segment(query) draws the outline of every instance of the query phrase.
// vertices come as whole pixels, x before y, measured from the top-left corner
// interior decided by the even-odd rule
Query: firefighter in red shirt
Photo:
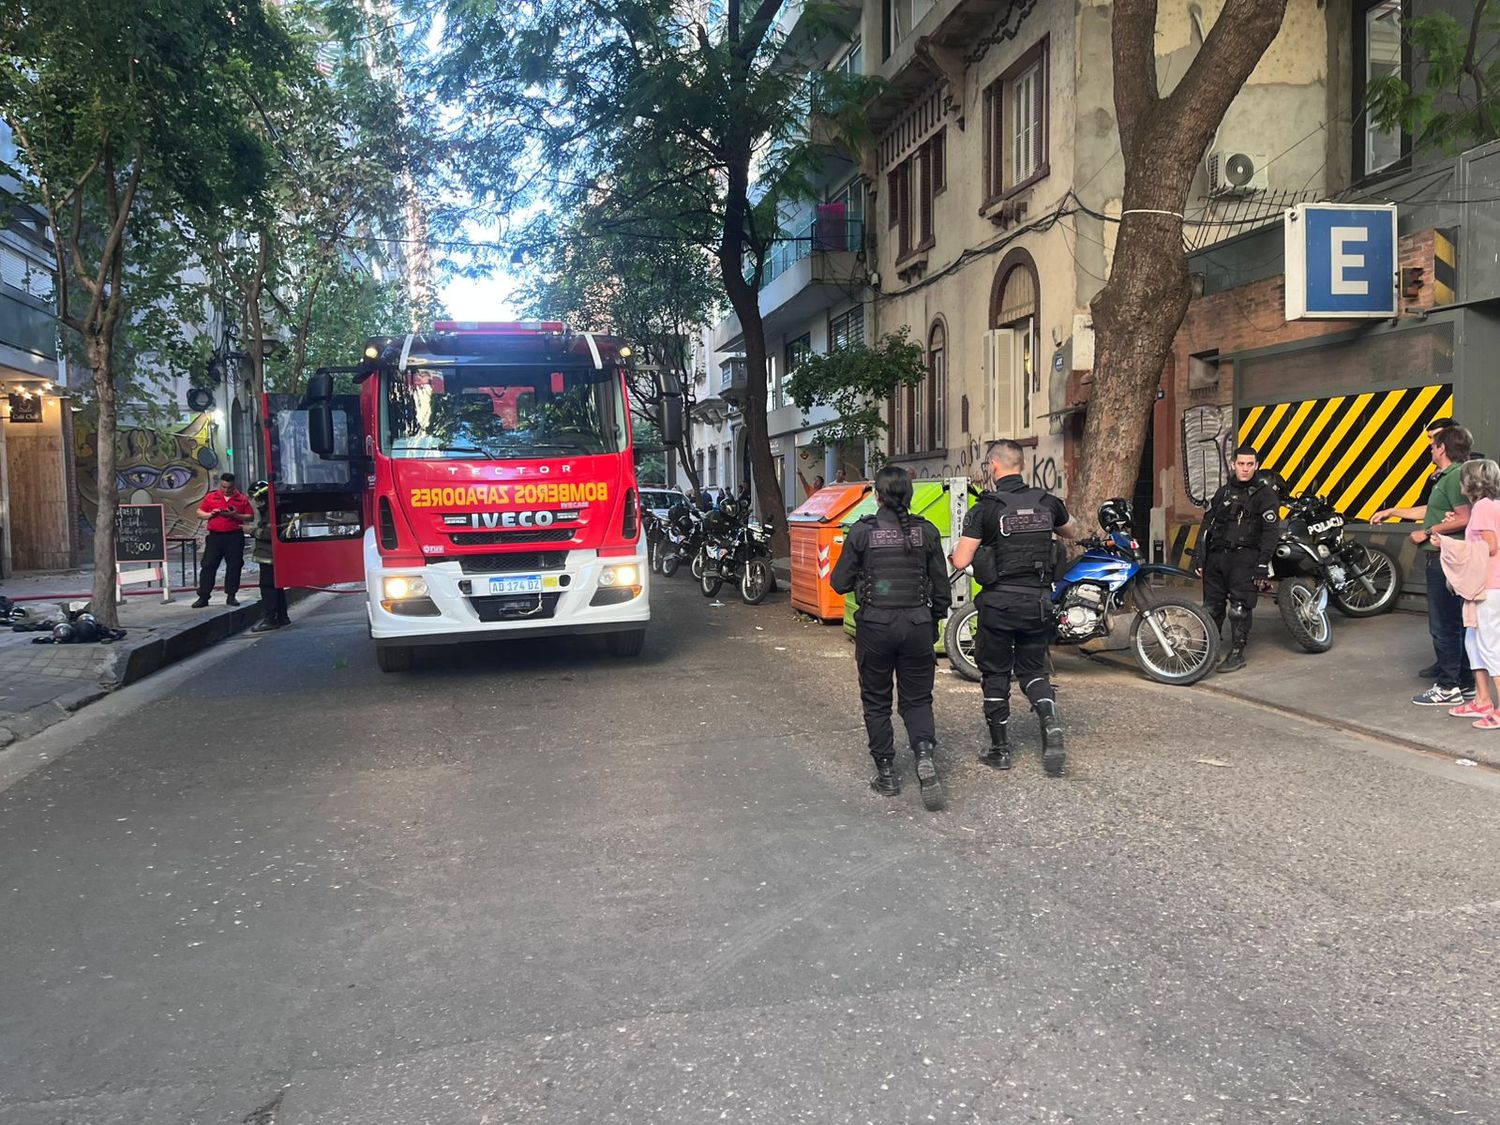
[[[235,475],[225,471],[219,477],[219,488],[208,493],[196,513],[199,518],[208,521],[205,548],[199,579],[197,600],[193,604],[194,609],[206,607],[213,589],[220,562],[225,564],[225,579],[226,605],[236,606],[245,545],[244,525],[254,520],[253,509],[247,496],[235,487]]]

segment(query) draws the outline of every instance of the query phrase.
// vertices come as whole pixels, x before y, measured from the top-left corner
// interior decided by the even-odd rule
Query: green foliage
[[[1413,55],[1414,70],[1424,75],[1421,85],[1410,84],[1398,74],[1375,79],[1368,85],[1367,110],[1374,125],[1384,130],[1398,129],[1411,135],[1416,146],[1453,153],[1500,138],[1500,62],[1492,47],[1500,40],[1500,11],[1488,0],[1475,0],[1471,21],[1466,27],[1447,12],[1436,12],[1411,21],[1403,32]]]
[[[853,446],[877,439],[887,427],[883,417],[885,404],[899,388],[918,384],[927,374],[922,346],[909,338],[906,326],[885,336],[873,347],[861,344],[807,357],[791,372],[788,382],[788,395],[802,411],[828,406],[839,420],[818,430],[815,440],[826,445],[844,444]]]

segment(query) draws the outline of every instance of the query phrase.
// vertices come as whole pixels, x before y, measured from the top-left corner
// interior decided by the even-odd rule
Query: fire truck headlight
[[[428,590],[425,579],[419,576],[391,576],[383,579],[383,592],[385,599],[395,601],[428,596]]]
[[[599,582],[601,586],[611,587],[616,586],[633,586],[638,584],[639,580],[638,568],[631,565],[624,565],[613,567],[605,567],[601,574]]]

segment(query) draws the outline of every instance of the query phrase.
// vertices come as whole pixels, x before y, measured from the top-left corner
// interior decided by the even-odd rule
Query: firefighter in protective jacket
[[[1257,582],[1269,577],[1270,565],[1280,533],[1280,496],[1270,484],[1258,478],[1259,460],[1255,448],[1244,444],[1236,449],[1231,479],[1215,493],[1206,512],[1198,542],[1199,571],[1203,580],[1205,609],[1221,631],[1227,614],[1231,630],[1231,646],[1219,666],[1219,672],[1230,672],[1245,668],[1244,652],[1251,628],[1252,612],[1257,600]]]
[[[898,707],[912,747],[924,805],[932,811],[942,807],[943,797],[934,756],[936,741],[932,701],[935,669],[934,646],[953,599],[939,531],[930,521],[909,515],[913,490],[909,474],[900,467],[886,466],[875,477],[878,511],[853,523],[829,580],[834,592],[858,591],[856,654],[865,726],[877,773],[870,786],[882,795],[895,796],[900,788],[894,769],[894,741],[891,717],[894,674],[899,702]]]

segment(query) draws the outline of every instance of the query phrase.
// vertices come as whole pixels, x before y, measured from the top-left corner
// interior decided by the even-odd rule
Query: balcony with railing
[[[759,307],[768,335],[786,330],[841,301],[847,302],[851,293],[866,284],[864,219],[848,217],[842,205],[822,205],[813,221],[784,234],[774,242],[765,261],[759,291]],[[730,314],[714,329],[712,342],[715,352],[731,352],[742,346],[742,333],[737,316]],[[753,271],[746,270],[746,281],[753,281]]]

